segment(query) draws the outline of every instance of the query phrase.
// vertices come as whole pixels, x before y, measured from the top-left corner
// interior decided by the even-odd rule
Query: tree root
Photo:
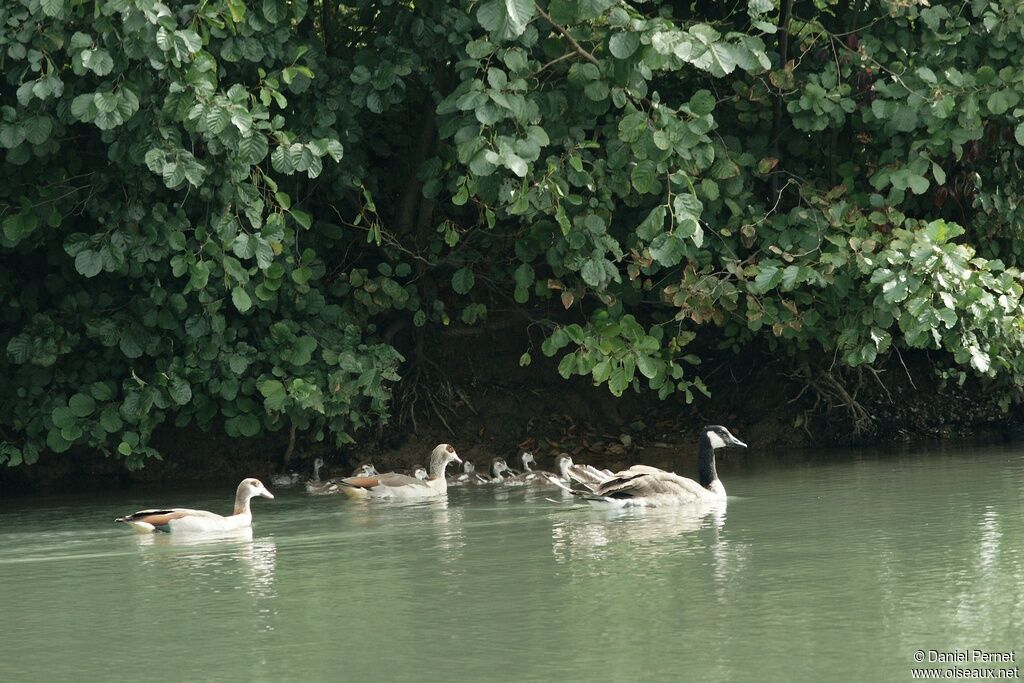
[[[436,362],[421,357],[416,363],[413,373],[404,378],[400,386],[397,398],[397,423],[400,428],[410,425],[414,433],[419,433],[419,420],[436,418],[451,435],[455,433],[448,421],[457,415],[457,408],[464,406],[475,414],[477,413],[464,390],[453,383],[445,374]]]
[[[794,403],[800,400],[809,389],[813,394],[815,403],[803,412],[802,426],[809,437],[813,436],[811,430],[811,421],[819,415],[823,406],[825,414],[830,414],[834,411],[841,410],[849,422],[853,435],[859,437],[869,433],[875,429],[875,418],[857,398],[865,386],[866,376],[870,376],[878,385],[892,404],[892,396],[880,377],[880,372],[877,368],[866,367],[856,368],[853,382],[833,368],[812,370],[808,364],[804,364],[796,373],[790,374],[789,378],[801,382],[802,386],[799,392],[789,403]]]

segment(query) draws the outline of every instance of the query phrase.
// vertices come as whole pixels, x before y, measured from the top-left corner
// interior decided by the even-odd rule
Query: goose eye
[[[252,486],[257,487],[257,488],[261,486],[261,482],[258,480],[253,480],[252,482]]]
[[[454,449],[453,446],[449,445],[448,445],[446,450],[450,453],[454,453]]]

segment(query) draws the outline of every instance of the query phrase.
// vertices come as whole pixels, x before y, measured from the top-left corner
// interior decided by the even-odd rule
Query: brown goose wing
[[[423,481],[410,476],[397,473],[387,473],[370,477],[350,477],[340,480],[344,485],[356,488],[371,489],[375,488],[379,486],[386,487],[394,487],[406,485],[424,485]]]
[[[600,495],[616,498],[637,497],[645,497],[663,494],[699,499],[708,495],[708,491],[694,481],[668,472],[660,471],[654,473],[645,473],[622,477],[617,477],[603,484],[596,493]]]
[[[163,526],[168,524],[172,520],[181,518],[190,512],[191,510],[178,508],[179,509],[151,509],[139,511],[127,516],[118,518],[114,521],[127,523],[132,522],[141,522],[150,524],[154,526]]]

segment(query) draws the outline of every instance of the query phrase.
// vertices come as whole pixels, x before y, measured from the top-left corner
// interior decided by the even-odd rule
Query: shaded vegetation
[[[541,354],[558,358],[561,376],[583,375],[617,395],[632,389],[691,400],[708,389],[701,376],[701,348],[738,351],[755,346],[787,362],[826,401],[844,401],[833,367],[876,369],[906,349],[928,349],[941,381],[980,378],[1004,408],[1019,397],[1022,376],[1021,184],[1024,8],[1010,0],[931,5],[913,0],[752,0],[742,3],[486,0],[482,2],[332,2],[219,0],[175,7],[150,0],[21,0],[0,6],[0,144],[5,182],[0,188],[0,462],[15,465],[80,446],[118,455],[132,468],[157,455],[149,439],[161,424],[221,429],[231,437],[282,430],[340,444],[394,414],[411,425],[424,411],[442,419],[461,393],[424,351],[447,329],[505,319],[538,333],[538,346],[522,348],[521,365]]]

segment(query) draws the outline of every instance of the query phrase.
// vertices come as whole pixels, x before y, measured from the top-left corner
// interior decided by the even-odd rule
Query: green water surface
[[[698,517],[676,510],[602,512],[566,503],[553,490],[482,487],[451,489],[447,500],[414,504],[367,503],[280,490],[275,501],[256,499],[252,532],[225,536],[137,535],[111,521],[116,516],[152,505],[180,505],[227,512],[232,490],[123,492],[54,498],[20,498],[0,502],[0,681],[832,681],[910,681],[916,650],[1023,651],[1024,643],[1024,447],[963,447],[899,455],[843,454],[843,459],[759,457],[752,449],[721,469],[731,499],[725,514]]]

